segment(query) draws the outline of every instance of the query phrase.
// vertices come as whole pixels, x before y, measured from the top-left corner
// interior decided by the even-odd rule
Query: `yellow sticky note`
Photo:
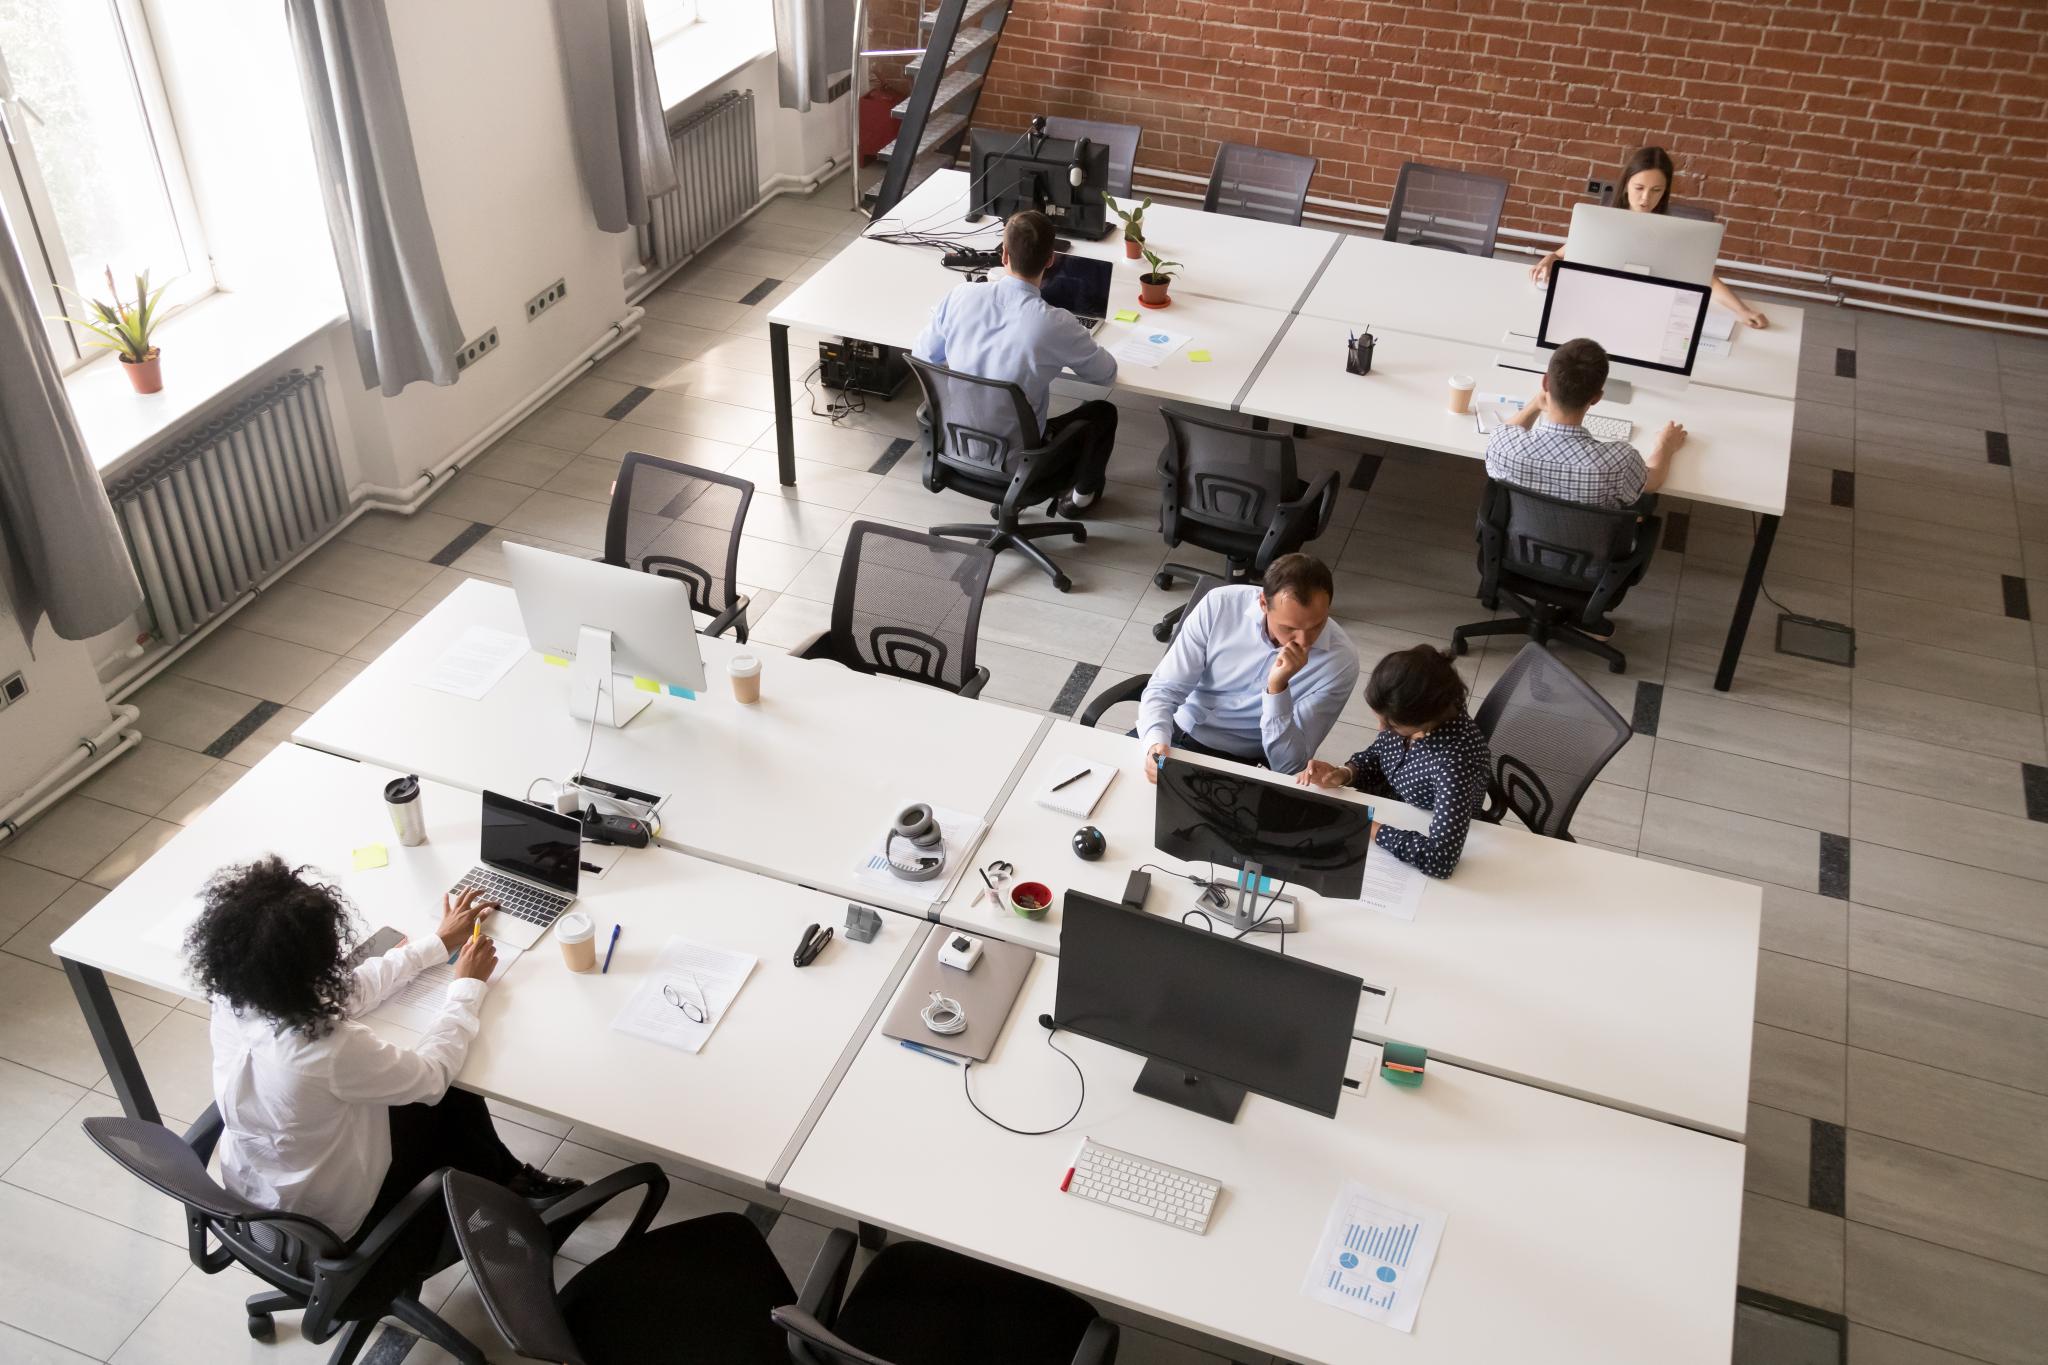
[[[542,658],[544,663],[552,666],[567,667],[569,662],[567,658],[548,654],[543,654]]]
[[[354,849],[352,856],[354,870],[371,870],[388,866],[388,851],[386,846],[380,843],[374,843]]]
[[[1118,310],[1114,315],[1114,320],[1121,322],[1132,322],[1137,321],[1140,315],[1138,310]]]
[[[660,692],[660,685],[656,680],[646,677],[635,676],[632,683],[636,689],[645,692],[656,693]]]
[[[1192,363],[1209,363],[1212,359],[1211,353],[1205,349],[1191,350],[1187,353],[1188,360]]]

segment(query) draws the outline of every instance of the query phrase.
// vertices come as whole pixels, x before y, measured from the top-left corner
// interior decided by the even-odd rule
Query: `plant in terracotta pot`
[[[1143,216],[1153,203],[1149,197],[1130,209],[1120,206],[1111,196],[1104,194],[1104,202],[1122,222],[1126,254],[1128,259],[1137,260],[1144,253]]]
[[[91,316],[87,318],[66,317],[62,320],[92,332],[98,339],[86,344],[116,352],[137,394],[154,394],[162,389],[159,352],[152,339],[158,316],[158,304],[168,284],[150,290],[146,271],[136,277],[134,303],[123,302],[109,267],[106,276],[111,303],[79,295]]]
[[[1147,272],[1139,277],[1141,306],[1152,308],[1162,308],[1170,305],[1169,287],[1171,279],[1176,272],[1183,268],[1179,262],[1165,261],[1148,248],[1142,252],[1148,267]]]

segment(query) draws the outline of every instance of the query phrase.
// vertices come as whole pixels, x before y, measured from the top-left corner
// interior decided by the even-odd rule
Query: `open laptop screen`
[[[1110,261],[1059,252],[1055,257],[1041,287],[1041,296],[1047,304],[1066,309],[1088,325],[1107,317],[1112,274]]]
[[[560,814],[496,792],[484,791],[483,799],[480,861],[496,869],[573,895],[577,892],[582,825],[575,817]]]

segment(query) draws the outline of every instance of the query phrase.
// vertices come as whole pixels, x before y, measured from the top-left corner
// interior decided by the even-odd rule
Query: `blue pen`
[[[615,923],[609,940],[606,954],[601,970],[601,974],[608,973],[609,965],[619,937],[621,925]]]
[[[949,1065],[959,1065],[957,1059],[937,1050],[929,1048],[910,1040],[899,1040],[901,1046],[912,1051]]]

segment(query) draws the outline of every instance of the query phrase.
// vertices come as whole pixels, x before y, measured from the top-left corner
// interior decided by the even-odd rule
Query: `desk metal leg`
[[[784,486],[795,486],[794,417],[790,388],[791,382],[787,326],[770,322],[770,338],[772,382],[774,386],[774,410],[779,482]]]
[[[162,1121],[102,970],[65,959],[61,960],[116,1094],[127,1117],[153,1122]]]
[[[1777,515],[1762,515],[1755,531],[1752,550],[1735,606],[1713,686],[1720,692],[1729,690],[1750,624],[1755,602],[1760,589],[1780,519]]]
[[[885,1229],[863,1221],[857,1223],[857,1236],[859,1246],[871,1250],[879,1250],[886,1244],[887,1234]]]

